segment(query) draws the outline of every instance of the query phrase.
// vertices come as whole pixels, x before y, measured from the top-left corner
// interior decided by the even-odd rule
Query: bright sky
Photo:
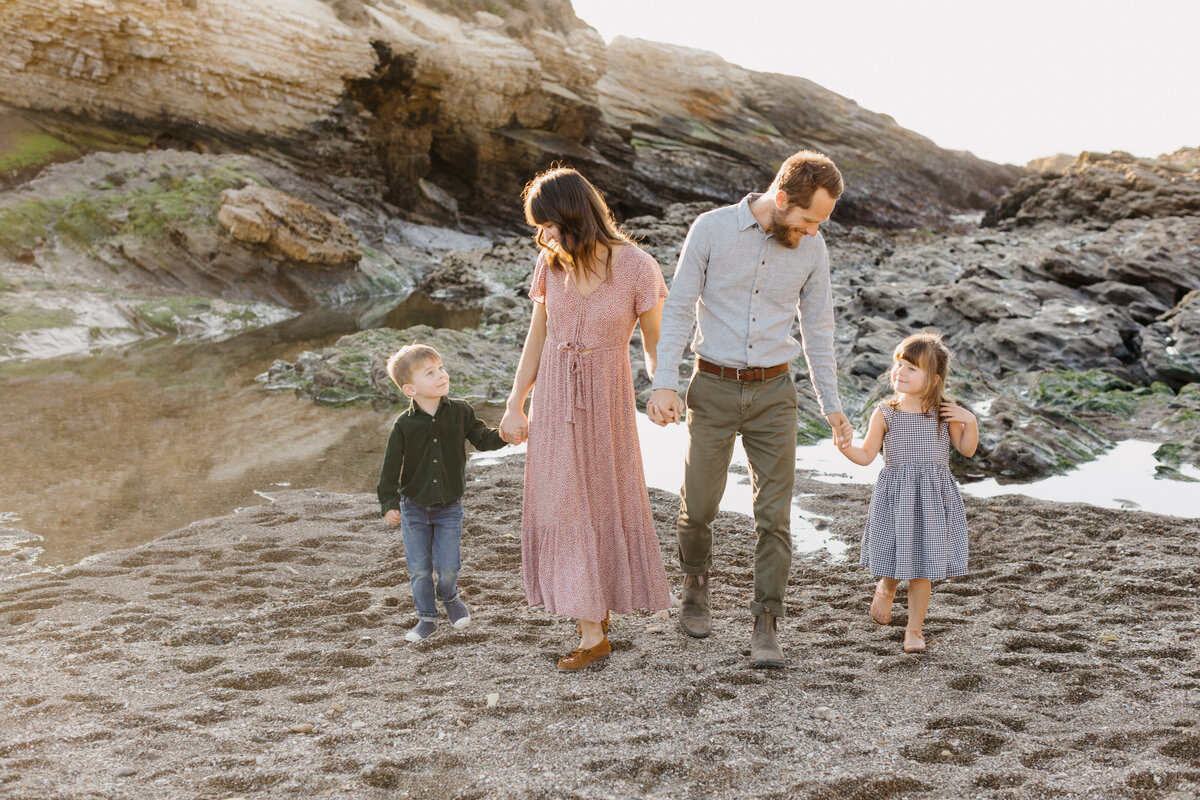
[[[606,40],[623,35],[710,50],[745,68],[803,76],[876,112],[891,114],[899,123],[946,148],[967,150],[992,161],[1018,163],[1061,152],[1125,150],[1146,157],[1200,144],[1200,3],[1195,0],[1008,0],[1004,3],[975,0],[827,0],[823,3],[775,0],[572,0],[577,15],[597,29]]]

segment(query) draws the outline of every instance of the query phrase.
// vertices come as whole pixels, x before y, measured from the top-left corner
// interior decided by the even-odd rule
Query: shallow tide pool
[[[1056,502],[1076,502],[1120,510],[1136,510],[1182,517],[1200,518],[1200,484],[1156,478],[1154,453],[1158,443],[1130,440],[1117,443],[1110,451],[1068,473],[1029,483],[999,484],[995,478],[961,485],[964,495],[983,498],[1015,494]],[[683,476],[686,429],[682,424],[658,428],[643,414],[638,414],[638,428],[647,483],[651,487],[678,494]],[[873,484],[884,463],[881,456],[866,468],[852,463],[839,454],[831,441],[797,448],[797,469],[809,472],[811,477],[822,482]],[[804,496],[798,496],[792,508],[792,533],[795,550],[801,554],[825,550],[834,557],[842,557],[849,546],[835,538],[820,517],[802,508]],[[739,438],[735,444],[730,475],[720,507],[724,511],[753,515],[752,490],[746,471],[747,460]],[[477,460],[495,461],[526,448],[522,447],[474,456]],[[1179,472],[1200,482],[1200,469],[1184,466]]]

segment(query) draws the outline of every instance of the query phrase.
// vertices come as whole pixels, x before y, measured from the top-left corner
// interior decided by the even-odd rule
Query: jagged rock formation
[[[939,226],[955,211],[984,208],[1022,173],[947,150],[802,78],[753,73],[705,52],[622,38],[608,46],[560,0],[479,3],[394,0],[220,0],[112,2],[108,0],[63,0],[48,7],[34,0],[11,0],[0,25],[8,56],[0,58],[0,100],[25,108],[55,109],[121,121],[175,144],[216,150],[266,151],[322,173],[384,180],[389,202],[436,221],[520,222],[517,195],[526,179],[557,160],[570,162],[591,174],[623,216],[660,211],[673,201],[730,201],[743,191],[764,188],[781,159],[801,146],[822,149],[841,163],[849,188],[837,214],[844,221],[886,226]],[[157,87],[148,104],[146,85]]]
[[[1088,220],[1106,224],[1120,219],[1200,215],[1200,148],[1182,148],[1175,153],[1155,159],[1138,158],[1127,153],[1083,153],[1070,166],[1058,171],[1048,170],[1026,177],[1008,191],[986,214],[983,222],[985,226],[1033,225],[1042,222],[1069,223]]]

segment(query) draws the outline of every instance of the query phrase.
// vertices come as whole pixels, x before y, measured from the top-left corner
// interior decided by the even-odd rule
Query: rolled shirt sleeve
[[[822,241],[822,255],[821,262],[809,277],[802,288],[797,306],[801,328],[803,349],[809,373],[822,413],[826,415],[841,411],[834,346],[834,312],[828,251]]]
[[[679,369],[684,349],[693,330],[697,312],[696,306],[705,285],[709,251],[705,229],[705,216],[701,215],[693,224],[685,240],[663,311],[660,335],[657,349],[658,363],[653,382],[653,389],[679,390]]]

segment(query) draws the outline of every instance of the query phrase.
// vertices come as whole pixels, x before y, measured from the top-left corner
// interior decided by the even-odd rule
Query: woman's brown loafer
[[[605,637],[598,645],[587,649],[576,649],[569,655],[558,662],[557,669],[564,672],[569,672],[583,669],[593,662],[606,658],[611,652],[611,645]]]

